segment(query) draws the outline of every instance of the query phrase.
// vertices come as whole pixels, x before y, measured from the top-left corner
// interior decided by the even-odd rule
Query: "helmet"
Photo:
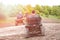
[[[34,15],[35,11],[35,10],[33,10],[32,12]]]
[[[19,12],[18,16],[17,14],[17,19],[19,19],[23,18],[22,12]]]

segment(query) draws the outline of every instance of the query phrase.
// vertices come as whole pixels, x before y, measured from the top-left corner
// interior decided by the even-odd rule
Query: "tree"
[[[29,13],[33,12],[31,11],[35,9],[29,4],[30,5],[26,5],[25,8],[28,13]]]
[[[49,15],[49,13],[48,6],[43,6],[43,14],[47,15],[45,16],[48,17]]]
[[[60,10],[59,12],[60,8],[60,7],[56,6],[53,6],[53,11],[54,15],[59,16],[60,16]]]
[[[42,13],[43,9],[40,5],[36,5],[34,8],[38,14]]]
[[[15,16],[21,11],[22,13],[23,11],[23,6],[19,4],[17,5],[12,6],[10,12],[10,16]],[[14,15],[12,15],[12,14],[13,14]]]

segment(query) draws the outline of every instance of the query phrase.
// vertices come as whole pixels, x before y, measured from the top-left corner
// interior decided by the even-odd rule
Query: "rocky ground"
[[[14,23],[14,19],[13,22],[11,20],[13,19],[9,20],[10,22],[5,23],[7,22],[4,23],[0,23],[0,40],[60,40],[60,20],[54,19],[42,19],[42,22],[43,26],[42,25],[43,33],[46,35],[44,36],[38,36],[36,37],[37,36],[28,38],[23,38],[21,34],[23,33],[24,34],[26,33],[26,28],[25,30],[24,26],[18,26],[18,27],[13,25],[16,25]],[[26,35],[22,35],[25,37]]]
[[[43,31],[46,31],[44,32],[45,33],[45,36],[30,37],[30,38],[21,38],[21,35],[19,34],[19,32],[23,32],[20,29],[23,29],[20,27],[20,29],[19,29],[19,27],[13,27],[13,28],[12,27],[8,27],[8,28],[2,28],[2,29],[0,29],[0,40],[60,40],[60,23],[42,23],[43,24],[43,28],[42,29],[44,28],[44,30]],[[9,36],[6,35],[7,33]],[[14,34],[14,31],[16,34]],[[5,32],[5,35],[4,35]],[[15,28],[13,29],[13,28]],[[3,31],[2,31],[3,30]],[[10,31],[9,30],[10,30]],[[24,31],[24,30],[23,30]],[[24,32],[25,33],[25,32]],[[25,36],[25,35],[24,36]]]

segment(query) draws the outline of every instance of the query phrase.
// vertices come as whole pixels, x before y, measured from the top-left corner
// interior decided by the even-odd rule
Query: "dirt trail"
[[[20,32],[20,27],[13,26],[15,25],[14,20],[13,21],[10,21],[10,20],[12,20],[12,19],[9,19],[9,22],[5,22],[5,23],[0,23],[0,40],[60,40],[60,20],[55,20],[55,19],[42,19],[43,28],[42,29],[44,28],[45,30],[44,30],[45,31],[45,36],[39,36],[39,37],[30,37],[30,38],[24,38],[24,39],[20,38],[21,35],[19,33]],[[10,36],[8,36],[6,34],[10,34]],[[3,34],[5,33],[5,36]],[[7,27],[9,27],[7,28]],[[2,30],[4,30],[2,31]],[[14,30],[12,31],[12,30]],[[2,28],[3,27],[3,28]],[[8,30],[7,29],[8,29]],[[10,30],[10,31],[9,31]],[[2,36],[3,35],[3,36]]]
[[[0,40],[60,40],[60,23],[43,23],[43,27],[45,28],[45,36],[32,37],[28,38],[20,38],[21,35],[17,35],[19,34],[8,36],[0,37]],[[17,33],[20,29],[17,27],[13,29],[15,30],[14,31],[18,30],[17,31]],[[42,27],[42,29],[43,29],[43,28]]]

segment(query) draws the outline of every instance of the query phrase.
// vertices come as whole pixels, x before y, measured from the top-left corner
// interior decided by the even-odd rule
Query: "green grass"
[[[60,19],[60,16],[49,15],[47,18],[45,14],[41,15],[40,16],[44,18],[56,19]]]

